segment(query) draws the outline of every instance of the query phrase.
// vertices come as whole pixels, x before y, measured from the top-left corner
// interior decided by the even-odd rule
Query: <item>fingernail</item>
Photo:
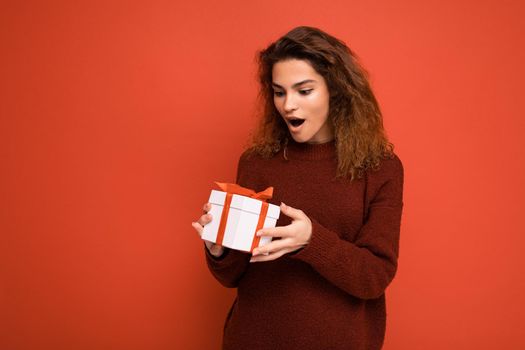
[[[263,233],[262,232],[260,229],[259,231],[257,231],[256,235],[259,236]]]
[[[281,206],[286,207],[286,204],[283,202],[281,202]]]

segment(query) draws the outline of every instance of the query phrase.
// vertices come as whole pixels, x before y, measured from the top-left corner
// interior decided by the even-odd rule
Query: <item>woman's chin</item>
[[[308,141],[308,140],[303,137],[302,137],[299,135],[291,133],[291,136],[294,141],[298,143],[304,143]]]

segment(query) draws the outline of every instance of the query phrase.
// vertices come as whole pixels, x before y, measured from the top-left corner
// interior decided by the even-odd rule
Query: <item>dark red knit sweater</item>
[[[380,170],[368,172],[364,178],[353,182],[335,179],[336,165],[335,141],[322,144],[300,144],[292,141],[287,147],[285,160],[282,151],[269,160],[243,154],[239,160],[237,183],[260,192],[269,186],[274,186],[274,196],[270,202],[279,205],[281,201],[292,207],[303,210],[312,221],[313,229],[310,243],[299,251],[284,256],[274,261],[249,263],[250,254],[228,249],[221,258],[213,258],[205,248],[207,262],[211,272],[224,287],[237,287],[237,296],[227,317],[224,329],[223,350],[359,349],[368,350],[380,349],[383,343],[386,323],[385,290],[394,277],[397,267],[400,226],[403,202],[403,165],[397,156],[383,160]],[[287,225],[292,221],[282,213],[277,226]]]

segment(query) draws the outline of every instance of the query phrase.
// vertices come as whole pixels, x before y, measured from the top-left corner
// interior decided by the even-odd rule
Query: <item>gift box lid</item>
[[[233,194],[231,203],[230,207],[238,209],[258,215],[260,213],[263,201],[240,195]],[[280,211],[278,206],[271,204],[269,204],[267,215],[267,217],[272,217],[270,218],[278,219]]]
[[[212,190],[210,195],[209,202],[209,203],[223,206],[225,201],[226,196],[226,192],[214,190]]]
[[[267,216],[276,220],[279,218],[280,214],[280,207],[276,205],[270,204],[269,205],[267,215]]]
[[[263,203],[261,200],[255,199],[245,196],[234,194],[231,202],[230,207],[255,214],[259,215]],[[214,190],[212,190],[210,196],[209,203],[223,206],[225,201],[226,196],[226,192]],[[280,209],[277,205],[269,204],[267,216],[275,219],[279,219]]]

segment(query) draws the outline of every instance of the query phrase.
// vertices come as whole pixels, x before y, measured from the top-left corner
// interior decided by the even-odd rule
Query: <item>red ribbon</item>
[[[271,199],[273,195],[273,187],[267,187],[264,191],[258,192],[248,188],[243,187],[237,184],[229,183],[224,183],[214,182],[226,193],[226,197],[222,213],[217,236],[216,244],[222,245],[226,227],[228,215],[233,194],[241,195],[260,200],[262,201],[262,205],[257,226],[255,232],[255,233],[263,227],[269,206],[266,200]],[[261,237],[255,235],[251,247],[250,252],[259,245]]]
[[[230,183],[225,183],[215,182],[223,191],[229,193],[242,195],[256,199],[264,200],[271,199],[273,195],[273,187],[268,187],[263,191],[259,192],[255,192],[254,190],[240,186],[241,185]]]

